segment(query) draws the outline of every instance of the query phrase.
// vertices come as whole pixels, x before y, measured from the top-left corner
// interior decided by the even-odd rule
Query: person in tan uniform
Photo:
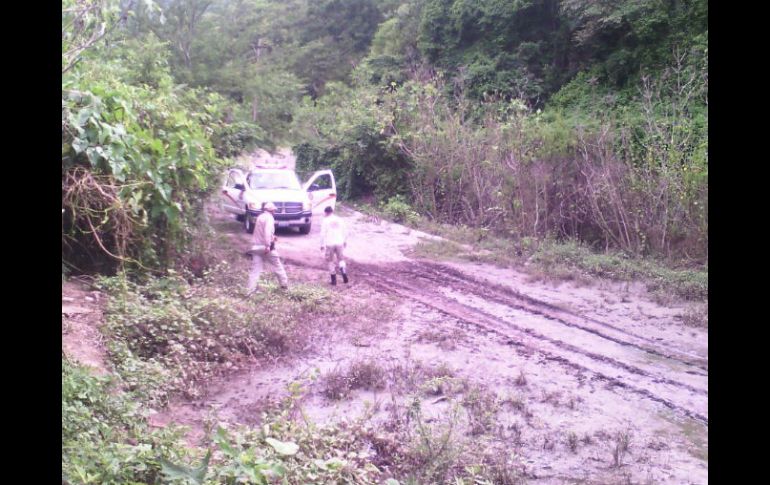
[[[278,278],[280,286],[284,289],[288,288],[288,279],[283,265],[275,248],[275,242],[277,239],[275,235],[275,221],[273,215],[276,209],[275,205],[271,201],[263,204],[263,212],[257,217],[253,234],[253,244],[249,252],[252,256],[252,265],[248,280],[247,292],[247,296],[253,294],[257,289],[257,285],[265,262],[271,264],[275,273]]]
[[[327,262],[330,275],[331,285],[337,285],[336,273],[339,269],[344,283],[348,283],[349,279],[343,252],[346,247],[347,237],[347,228],[343,220],[333,213],[332,207],[325,207],[325,216],[322,222],[321,233],[321,251],[325,251],[325,258]]]

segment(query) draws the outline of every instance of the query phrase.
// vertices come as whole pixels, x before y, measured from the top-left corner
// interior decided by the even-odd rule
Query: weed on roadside
[[[491,431],[496,423],[497,414],[500,409],[500,401],[497,395],[486,388],[478,385],[473,385],[464,395],[461,402],[467,413],[471,435],[479,435]]]
[[[451,470],[455,465],[464,448],[464,442],[456,437],[456,431],[459,421],[459,408],[455,406],[441,419],[432,424],[426,424],[422,415],[420,400],[415,398],[410,405],[410,411],[411,420],[415,425],[414,437],[408,448],[407,455],[412,462],[413,469],[411,473],[418,483],[445,483]]]
[[[488,481],[480,483],[488,483],[504,485],[518,485],[526,483],[524,467],[520,462],[518,457],[510,452],[508,448],[499,448],[485,455],[483,470],[480,478]],[[479,483],[476,480],[469,483]]]
[[[466,380],[445,376],[429,378],[420,385],[419,389],[421,393],[430,396],[445,396],[457,394],[465,390],[468,384]]]
[[[703,328],[708,329],[708,304],[691,308],[689,308],[682,316],[682,323],[687,326],[697,328]]]
[[[570,431],[567,435],[566,439],[567,443],[567,446],[572,453],[576,453],[578,447],[579,439],[576,433],[572,431]]]
[[[525,269],[533,280],[577,281],[583,285],[593,277],[619,281],[630,281],[639,279],[647,283],[648,290],[659,298],[675,296],[689,300],[708,300],[708,269],[677,268],[663,262],[630,256],[621,252],[597,253],[574,241],[559,242],[544,240],[536,244],[530,239],[518,241],[485,234],[481,229],[471,230],[444,230],[440,227],[431,226],[428,230],[446,239],[425,241],[415,246],[414,253],[419,257],[438,259],[465,259],[476,262],[488,263],[503,267],[515,266]],[[461,244],[472,245],[475,250],[467,251]]]
[[[426,365],[420,361],[408,359],[407,361],[395,364],[389,367],[389,376],[390,386],[393,391],[401,394],[410,393],[421,388],[426,382],[436,379],[435,383],[442,383],[441,379],[452,378],[456,373],[445,363],[440,363],[436,365]],[[428,388],[423,391],[428,392]]]
[[[377,390],[384,389],[387,383],[387,371],[382,365],[372,359],[356,360],[346,368],[336,367],[322,376],[320,381],[321,389],[321,394],[328,399],[339,400],[349,397],[352,391],[360,389]]]
[[[435,259],[440,260],[454,260],[459,258],[465,251],[461,245],[447,240],[430,240],[418,242],[411,251],[413,255],[419,258]]]
[[[526,377],[523,372],[521,370],[518,376],[515,381],[514,381],[516,385],[522,387],[527,385],[527,381]]]
[[[614,438],[614,445],[612,449],[612,465],[617,468],[622,466],[625,455],[629,452],[630,444],[630,432],[626,430],[617,432]]]
[[[595,253],[584,246],[573,242],[558,243],[545,241],[531,257],[531,263],[545,273],[555,275],[566,272],[581,272],[587,275],[619,281],[627,281],[638,279],[647,282],[648,290],[653,293],[660,292],[689,300],[706,300],[708,296],[708,269],[673,269],[657,261],[632,257],[622,253]]]
[[[526,411],[526,404],[524,399],[521,394],[515,394],[511,393],[501,399],[501,404],[506,405],[518,411]]]
[[[120,389],[121,382],[111,378],[94,376],[85,368],[62,359],[62,477],[63,483],[97,484],[106,483],[160,483],[162,478],[161,459],[186,460],[197,454],[179,445],[182,430],[175,427],[169,427],[159,430],[151,430],[146,421],[146,410],[138,403],[133,394]]]

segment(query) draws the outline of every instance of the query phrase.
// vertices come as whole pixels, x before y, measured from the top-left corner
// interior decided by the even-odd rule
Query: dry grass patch
[[[343,369],[338,366],[321,377],[321,394],[329,399],[336,400],[340,400],[349,397],[352,392],[359,389],[378,390],[384,389],[387,384],[387,369],[373,359],[357,360],[350,364],[347,368]]]

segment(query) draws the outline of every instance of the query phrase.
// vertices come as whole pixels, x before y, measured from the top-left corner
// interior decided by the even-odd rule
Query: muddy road
[[[324,399],[318,383],[310,379],[365,358],[391,365],[442,365],[452,369],[455,376],[486,387],[508,402],[527,403],[503,409],[495,415],[500,429],[516,429],[516,439],[495,437],[488,445],[508,447],[521,460],[530,483],[708,483],[708,330],[684,326],[681,321],[686,304],[656,304],[643,289],[604,282],[589,284],[537,282],[520,271],[472,263],[446,262],[410,258],[414,245],[433,236],[366,216],[343,206],[337,211],[351,227],[347,252],[351,283],[333,288],[342,301],[370,303],[375,318],[384,298],[391,307],[376,324],[344,320],[317,331],[312,350],[282,362],[261,365],[211,385],[208,396],[196,402],[179,402],[154,419],[161,425],[171,421],[196,427],[213,410],[221,420],[257,425],[260,411],[289,393],[286,386],[297,381],[308,383],[302,403],[307,415],[321,425],[354,418],[375,407],[374,422],[388,414],[381,394],[360,390],[345,400]],[[314,219],[310,235],[280,230],[278,246],[291,280],[327,284],[328,277],[320,248],[320,220]],[[211,207],[210,220],[232,252],[245,251],[251,241],[240,224],[216,207]],[[425,412],[438,417],[449,411],[445,400],[440,399],[424,403]],[[626,459],[616,462],[620,436],[631,444],[624,448]]]
[[[202,437],[203,422],[213,415],[224,422],[258,425],[263,412],[279,403],[299,382],[303,390],[300,401],[304,416],[319,425],[332,425],[366,415],[374,427],[386,426],[399,404],[419,394],[427,422],[441,423],[460,402],[466,409],[468,423],[473,419],[469,398],[489,393],[495,396],[494,425],[482,435],[463,432],[466,449],[499,450],[523,469],[527,483],[645,483],[706,484],[708,480],[708,329],[685,326],[683,318],[693,303],[658,303],[640,284],[621,284],[598,280],[586,283],[542,281],[518,270],[468,262],[427,260],[413,257],[415,245],[434,236],[373,218],[339,205],[336,212],[348,222],[350,235],[346,252],[352,282],[331,288],[336,304],[351,311],[335,321],[309,324],[307,349],[276,361],[257,362],[249,369],[209,384],[207,396],[195,401],[178,401],[151,419],[158,427],[172,422],[192,427],[192,436]],[[291,281],[328,285],[328,276],[320,247],[321,216],[317,216],[308,235],[279,229],[278,247]],[[386,391],[358,389],[341,399],[329,399],[322,377],[352,368],[362,361],[377,363],[392,378]],[[240,254],[250,247],[250,237],[233,217],[211,203],[208,220],[218,234],[219,252]],[[452,379],[430,383],[463,382],[462,390],[432,394],[423,388],[396,389],[397,374],[426,368],[445,369]],[[249,260],[241,257],[235,281],[246,281]],[[293,167],[290,152],[284,150],[271,158]]]
[[[205,429],[212,419],[231,424],[259,425],[265,411],[274,410],[291,393],[305,418],[322,427],[360,419],[387,436],[395,415],[418,398],[426,424],[440,426],[462,411],[453,440],[466,452],[502,456],[519,471],[528,484],[604,484],[625,483],[708,484],[708,329],[685,325],[685,316],[697,303],[656,301],[641,284],[621,284],[605,281],[544,281],[525,271],[476,263],[415,258],[414,246],[437,237],[377,219],[338,204],[337,212],[351,228],[346,253],[351,281],[331,288],[320,244],[321,216],[314,216],[310,235],[279,229],[277,246],[291,283],[312,283],[329,287],[334,304],[343,309],[341,317],[305,322],[302,348],[276,358],[253,358],[248,367],[207,383],[205,396],[195,400],[178,400],[149,418],[158,428],[172,423],[189,426],[188,441],[205,445]],[[106,374],[108,366],[99,327],[101,294],[70,283],[63,286],[62,315],[64,352]],[[228,264],[227,285],[245,285],[250,261],[242,255],[252,244],[242,225],[213,202],[206,211],[213,234],[211,251]],[[325,377],[348,371],[363,362],[376,364],[388,383],[383,389],[358,388],[340,398],[330,398]],[[268,158],[293,167],[291,153],[285,150]],[[481,433],[468,426],[483,423]]]
[[[346,253],[350,259],[351,271],[360,281],[381,292],[393,295],[402,301],[426,306],[454,319],[477,327],[484,332],[542,358],[590,375],[664,405],[670,409],[708,425],[708,372],[707,337],[702,332],[662,329],[652,320],[646,329],[642,320],[632,317],[633,326],[623,320],[623,315],[603,315],[584,310],[572,310],[573,296],[567,292],[561,301],[546,301],[528,293],[528,286],[516,287],[498,269],[489,277],[472,275],[485,272],[482,265],[443,264],[439,262],[409,259],[403,252],[417,242],[432,236],[387,222],[370,223],[363,214],[340,208],[352,228],[349,248]],[[288,232],[281,235],[282,251],[286,260],[293,265],[319,269],[319,279],[327,277],[319,249],[320,221],[315,221],[310,236],[296,237]],[[602,303],[607,296],[597,292],[593,295],[597,304]],[[465,272],[465,266],[474,268]],[[671,325],[677,327],[672,317]]]
[[[537,354],[539,358],[555,362],[663,404],[675,411],[707,424],[707,361],[694,355],[673,349],[604,322],[568,312],[501,285],[467,276],[460,271],[431,262],[411,262],[390,267],[362,266],[360,270],[368,283],[381,290],[432,308],[459,321],[473,325],[509,344]]]

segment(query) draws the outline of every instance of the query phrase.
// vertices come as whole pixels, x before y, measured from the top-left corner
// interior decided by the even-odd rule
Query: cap
[[[264,210],[268,211],[273,212],[276,210],[276,206],[271,202],[266,202],[263,207]]]

